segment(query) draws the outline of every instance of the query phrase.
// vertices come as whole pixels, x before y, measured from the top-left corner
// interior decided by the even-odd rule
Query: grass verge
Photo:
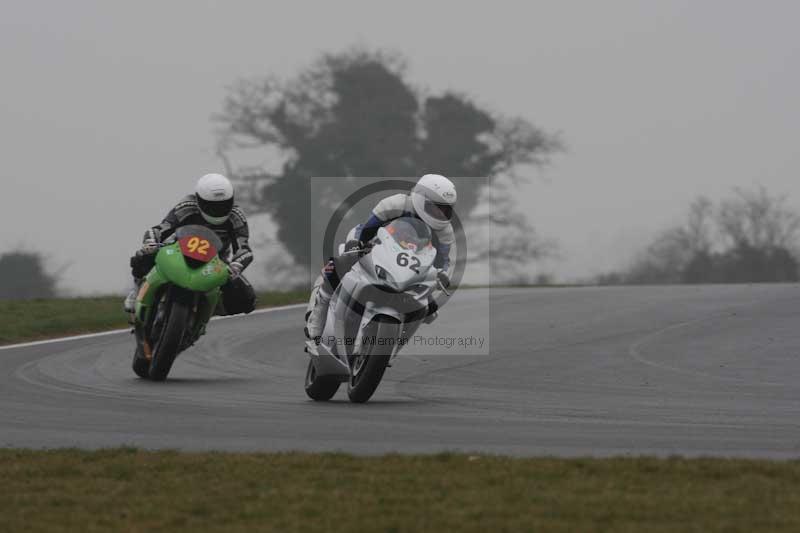
[[[123,296],[109,296],[105,297],[57,299],[18,300],[0,300],[0,345],[43,339],[66,335],[98,332],[127,326],[127,318],[122,309]],[[308,298],[308,291],[294,291],[290,292],[264,292],[258,294],[258,304],[260,308],[306,302]]]
[[[800,531],[800,463],[718,459],[644,458],[589,459],[527,459],[458,455],[358,457],[338,454],[251,454],[146,452],[128,448],[93,452],[69,450],[40,451],[0,449],[0,529],[11,531],[403,531],[415,532],[469,531],[704,531]]]

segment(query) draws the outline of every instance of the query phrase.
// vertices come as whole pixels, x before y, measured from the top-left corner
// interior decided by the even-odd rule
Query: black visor
[[[200,210],[207,215],[211,217],[225,217],[229,215],[233,207],[234,202],[233,198],[225,200],[215,201],[205,200],[198,195],[197,199]]]
[[[430,215],[437,220],[448,221],[451,219],[453,213],[453,209],[452,205],[446,204],[438,204],[431,201],[425,201],[425,212]]]

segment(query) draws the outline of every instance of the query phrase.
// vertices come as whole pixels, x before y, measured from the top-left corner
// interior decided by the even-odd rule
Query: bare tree
[[[685,228],[678,227],[664,231],[637,257],[629,271],[624,277],[626,282],[637,284],[664,283],[676,283],[680,282],[683,269],[687,263],[691,260],[692,252],[687,246],[687,240],[688,234]]]
[[[555,240],[542,238],[520,210],[517,200],[517,184],[514,178],[505,175],[497,178],[490,186],[484,187],[479,196],[478,204],[469,218],[468,238],[470,243],[469,258],[471,262],[488,262],[493,283],[519,282],[524,279],[531,283],[535,278],[531,273],[534,262],[555,256],[559,250]]]
[[[690,206],[686,226],[682,229],[684,245],[694,254],[710,252],[713,246],[714,216],[713,204],[707,197],[701,196],[694,200]]]
[[[698,283],[721,282],[792,281],[798,279],[798,264],[793,253],[800,229],[800,214],[788,208],[786,196],[771,196],[763,186],[751,190],[735,189],[733,197],[722,201],[717,210],[707,198],[700,197],[691,205],[686,222],[682,225],[662,232],[640,255],[628,271],[619,276],[603,276],[603,280],[620,281],[630,283]]]
[[[691,203],[685,224],[664,231],[637,257],[625,278],[629,283],[677,283],[681,282],[685,268],[696,255],[710,253],[713,243],[713,205],[710,200],[701,196]]]
[[[717,217],[717,223],[724,239],[737,248],[773,249],[778,248],[792,248],[796,241],[800,230],[800,214],[787,207],[787,196],[771,196],[762,185],[753,190],[735,189],[735,196],[723,202]]]

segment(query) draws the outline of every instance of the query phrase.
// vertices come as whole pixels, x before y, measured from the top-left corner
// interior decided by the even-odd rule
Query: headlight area
[[[397,288],[397,282],[389,272],[385,269],[375,264],[375,271],[376,275],[379,279],[384,281],[392,287]]]
[[[431,290],[431,287],[427,285],[423,284],[419,284],[411,286],[407,290],[407,291],[416,293],[417,294],[421,295]]]

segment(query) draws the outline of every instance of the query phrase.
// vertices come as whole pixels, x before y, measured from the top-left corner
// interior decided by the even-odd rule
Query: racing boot
[[[123,306],[125,313],[132,314],[135,312],[135,305],[138,293],[139,292],[142,280],[140,279],[134,279],[134,287],[126,297]]]

